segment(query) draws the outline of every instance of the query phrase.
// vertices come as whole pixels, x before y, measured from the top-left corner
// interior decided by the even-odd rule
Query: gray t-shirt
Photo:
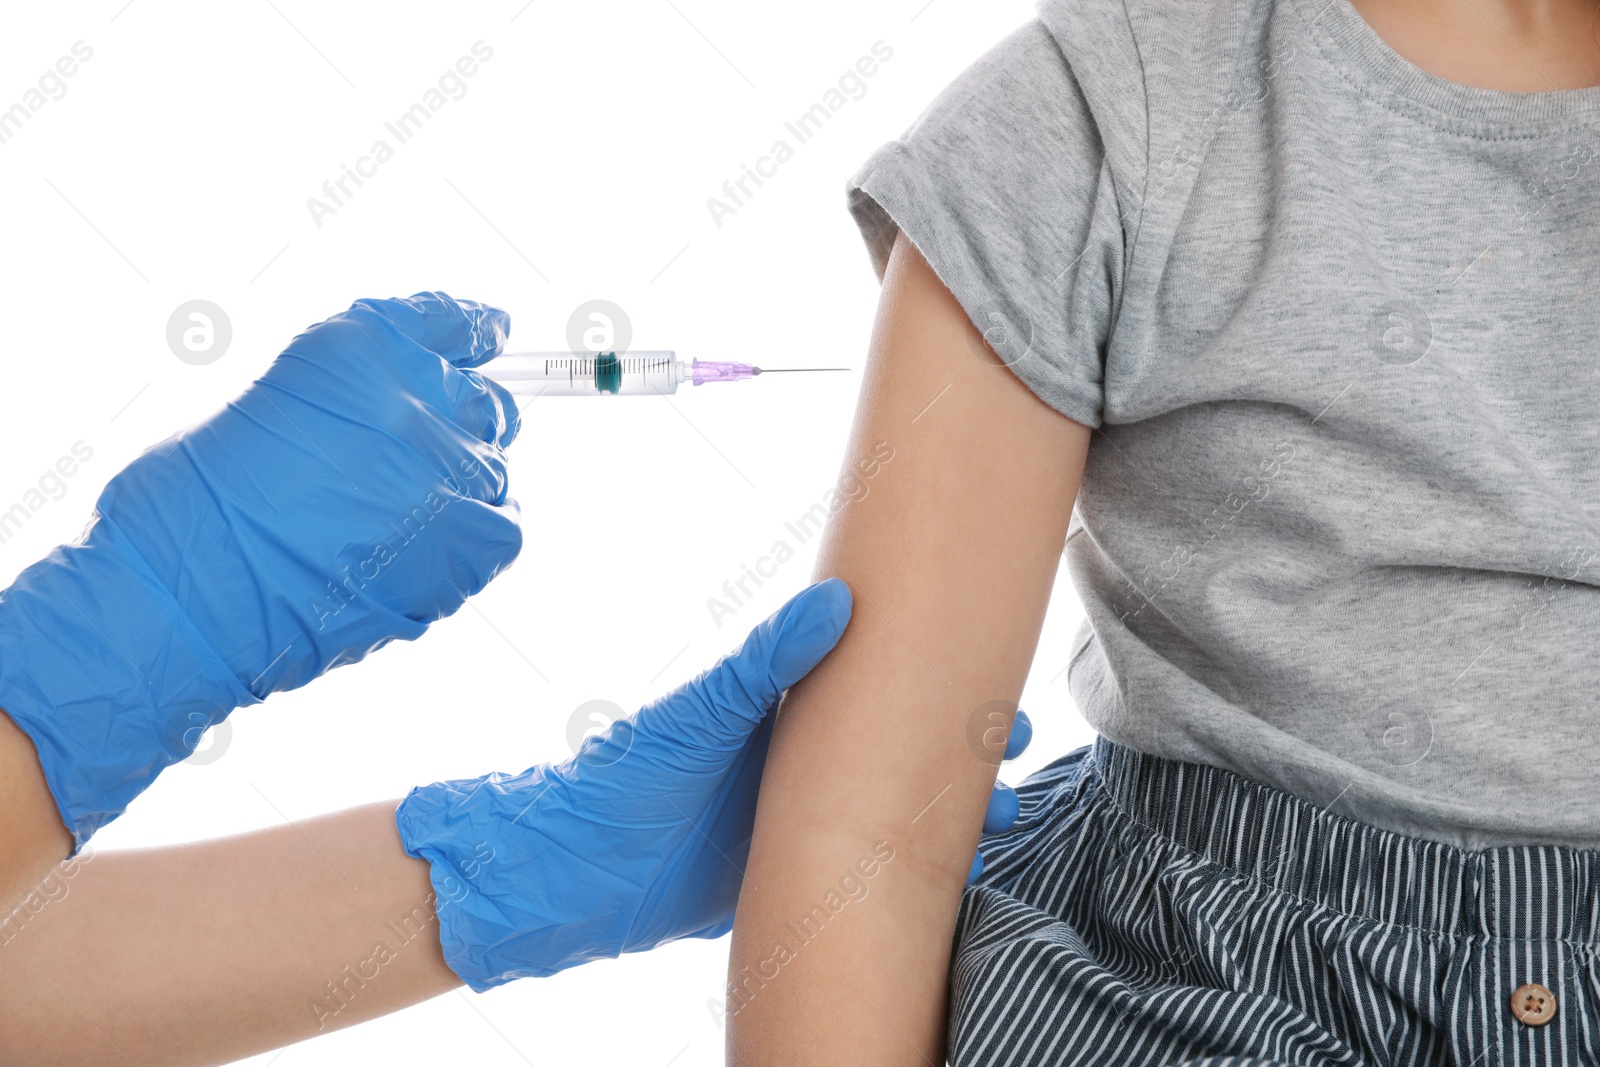
[[[1600,846],[1600,87],[1523,94],[1463,86],[1424,72],[1391,50],[1346,0],[1041,0],[1038,15],[960,75],[901,138],[878,150],[849,183],[849,204],[881,276],[896,229],[903,229],[1017,375],[1062,415],[1096,428],[1066,553],[1088,619],[1071,651],[1070,691],[1096,731],[1136,749],[1227,768],[1372,825],[1476,849],[1514,842]]]

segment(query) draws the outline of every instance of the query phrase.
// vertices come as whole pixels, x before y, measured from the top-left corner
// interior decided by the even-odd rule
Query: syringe
[[[743,363],[694,360],[688,363],[677,359],[673,351],[641,351],[624,354],[602,353],[590,356],[556,352],[525,352],[501,354],[479,370],[517,395],[538,396],[661,395],[674,393],[680,384],[737,381],[767,373],[811,371],[843,371],[849,368],[762,368]]]

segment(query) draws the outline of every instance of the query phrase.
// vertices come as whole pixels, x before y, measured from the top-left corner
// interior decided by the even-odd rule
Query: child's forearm
[[[36,1065],[209,1064],[228,1062],[390,1012],[461,985],[441,956],[428,864],[404,854],[394,824],[395,802],[367,806],[235,837],[170,848],[95,854],[91,848],[48,877],[0,927],[0,1062]]]
[[[850,581],[856,607],[844,639],[825,663],[791,691],[781,710],[763,783],[749,867],[735,929],[727,1004],[730,1062],[738,1065],[942,1063],[946,973],[954,919],[1004,736],[1034,652],[1091,431],[1045,408],[1005,367],[978,357],[983,345],[956,301],[902,236],[889,265],[866,385],[846,463],[852,500],[833,518],[818,572]],[[896,737],[896,757],[886,763],[868,742],[886,734]]]
[[[31,740],[0,710],[0,914],[8,913],[53,866],[71,853],[73,841],[58,812]]]

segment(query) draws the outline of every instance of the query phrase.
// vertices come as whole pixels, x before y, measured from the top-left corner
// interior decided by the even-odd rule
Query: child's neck
[[[1600,0],[1349,0],[1368,23],[1392,49],[1418,67],[1447,80],[1485,88],[1525,92],[1600,86]]]

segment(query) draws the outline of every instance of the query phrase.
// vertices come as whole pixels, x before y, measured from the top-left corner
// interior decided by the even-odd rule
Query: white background
[[[0,34],[0,109],[11,106],[80,39],[94,55],[0,152],[7,331],[0,398],[0,511],[17,502],[80,439],[94,456],[0,551],[4,578],[80,531],[101,485],[145,447],[206,415],[244,387],[296,332],[359,299],[435,289],[500,305],[513,315],[512,348],[564,348],[568,315],[586,299],[611,299],[631,315],[635,347],[781,366],[848,365],[852,374],[775,377],[659,398],[535,400],[510,457],[527,536],[521,560],[469,606],[425,635],[232,718],[232,740],[214,763],[176,766],[95,841],[98,849],[145,846],[238,832],[403,793],[414,784],[565,758],[568,715],[596,697],[630,708],[698,673],[809,579],[815,540],[719,629],[706,604],[828,491],[838,473],[879,288],[844,202],[844,183],[877,145],[900,134],[946,83],[1034,10],[1022,0],[829,0],[794,6],[687,0],[609,3],[341,4],[256,0],[225,4],[100,0],[75,5],[7,5]],[[248,1061],[292,1067],[356,1062],[721,1064],[723,1035],[706,1005],[721,994],[727,942],[688,942],[475,996],[457,993],[385,1019]],[[1003,773],[1012,781],[1090,738],[1066,694],[1066,653],[1081,616],[1063,569],[1024,701],[1038,726],[1034,750]],[[480,39],[494,58],[319,229],[305,202],[360,155]],[[894,57],[736,213],[716,226],[705,202],[769,147],[880,39]],[[196,297],[220,304],[234,326],[228,353],[207,367],[180,363],[165,343],[166,320],[177,306]]]

